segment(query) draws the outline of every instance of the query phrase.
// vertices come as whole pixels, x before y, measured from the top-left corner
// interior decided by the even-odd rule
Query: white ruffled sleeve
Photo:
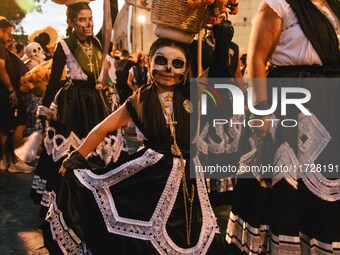
[[[281,19],[288,13],[290,5],[284,0],[265,0],[265,1],[271,8],[272,9],[276,12]]]

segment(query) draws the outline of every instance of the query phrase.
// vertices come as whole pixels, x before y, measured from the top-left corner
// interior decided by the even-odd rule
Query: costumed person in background
[[[25,62],[30,71],[37,66],[40,65],[39,69],[36,69],[27,75],[33,74],[32,75],[39,73],[39,76],[45,76],[40,68],[42,64],[50,69],[51,65],[52,58],[55,47],[58,40],[58,32],[52,27],[48,26],[43,29],[34,31],[28,38],[30,42],[25,48],[25,56],[22,58]],[[27,136],[31,134],[35,131],[36,115],[38,106],[41,106],[44,89],[38,90],[40,89],[31,89],[23,95],[23,97],[28,114],[27,125],[25,132]],[[39,87],[36,80],[34,81],[30,78],[24,78],[26,82],[32,82],[35,87]],[[37,81],[41,84],[43,77]],[[24,83],[23,79],[21,83]],[[20,89],[23,91],[23,88]]]
[[[122,105],[128,97],[132,94],[132,90],[127,83],[129,72],[129,71],[133,65],[134,67],[135,63],[131,60],[129,59],[130,55],[128,51],[123,49],[121,52],[120,59],[116,61],[115,62],[116,73],[117,81],[116,85],[117,89],[120,99],[120,104]]]
[[[261,127],[248,129],[248,139],[253,141],[252,146],[242,147],[246,153],[239,162],[243,167],[257,165],[285,166],[295,170],[276,173],[263,178],[255,173],[244,173],[238,178],[235,190],[237,198],[230,214],[226,239],[232,254],[340,254],[340,182],[339,173],[334,171],[339,164],[340,128],[340,118],[338,113],[340,106],[339,97],[340,59],[339,43],[340,33],[340,9],[338,0],[321,1],[317,0],[266,0],[260,8],[250,38],[247,72],[249,77],[262,79],[249,80],[254,92],[253,101],[255,109],[264,110],[271,108],[273,86],[279,88],[299,87],[309,90],[312,98],[302,105],[312,114],[306,115],[294,105],[288,107],[285,117],[279,110],[274,112],[276,119],[294,119],[298,124],[294,127],[284,127],[280,124],[273,128],[266,124]],[[268,116],[256,116],[252,114],[250,118],[266,120],[274,117]],[[267,59],[271,64],[267,75],[266,70]],[[301,98],[302,94],[294,92],[294,98]],[[331,168],[324,170],[324,166],[333,167],[333,175],[330,174]],[[291,78],[278,80],[264,79],[266,78]],[[319,165],[323,170],[317,169]]]
[[[240,58],[240,65],[242,77],[245,77],[246,73],[247,63],[247,53],[243,53]]]
[[[206,29],[199,32],[205,34],[203,41],[202,39],[202,49],[201,53],[202,55],[201,59],[202,59],[200,64],[202,68],[202,70],[204,70],[208,69],[210,64],[213,53],[214,47],[213,43],[209,40],[206,38],[212,37],[212,34],[211,29]],[[198,77],[198,62],[197,58],[198,46],[198,40],[194,39],[192,43],[190,45],[190,51],[192,58],[191,68],[191,72],[193,77]]]
[[[34,132],[35,128],[37,108],[42,102],[42,96],[37,96],[30,92],[23,95],[23,100],[28,113],[27,120],[27,126],[25,131],[25,135],[29,135]],[[31,42],[24,48],[25,54],[22,58],[28,69],[31,70],[38,65],[44,63],[46,59],[46,56],[42,47],[39,43],[35,42]]]
[[[48,61],[46,60],[52,59],[55,47],[57,43],[58,39],[58,34],[56,30],[52,27],[48,26],[43,29],[34,31],[31,35],[28,36],[29,41],[34,42],[36,42],[40,44],[46,56],[45,60]]]
[[[92,12],[87,2],[67,1],[68,5],[67,10],[67,19],[73,30],[68,37],[58,43],[55,51],[50,79],[46,89],[42,104],[38,109],[38,116],[37,125],[44,129],[45,119],[49,119],[49,124],[44,141],[44,149],[41,153],[32,185],[31,195],[30,196],[35,203],[41,203],[41,217],[45,217],[46,212],[52,200],[54,187],[59,177],[58,170],[63,160],[71,150],[77,149],[90,130],[108,116],[112,111],[110,103],[102,90],[107,80],[98,81],[102,66],[103,58],[101,50],[101,45],[97,38],[93,36],[93,27]],[[127,153],[127,147],[119,129],[115,132],[108,134],[102,143],[98,145],[88,158],[92,162],[104,166],[118,160],[120,156]],[[60,81],[65,64],[67,68],[67,81]]]
[[[139,52],[137,55],[137,60],[136,65],[132,66],[129,71],[127,83],[134,93],[139,87],[140,87],[148,83],[148,74],[147,61],[146,56],[144,52]],[[136,126],[132,121],[128,125],[127,129],[125,130],[125,134],[130,134],[137,135],[137,139],[143,141],[144,137],[140,130]]]
[[[123,49],[121,52],[120,59],[116,61],[115,62],[116,73],[117,81],[116,86],[119,96],[121,106],[124,103],[128,97],[132,95],[133,91],[133,90],[128,83],[129,71],[132,67],[136,65],[136,63],[135,62],[131,60],[129,52],[127,50]],[[124,134],[127,135],[136,135],[134,122],[130,122],[124,130]]]
[[[24,45],[22,43],[18,42],[15,43],[15,48],[16,52],[15,52],[18,57],[21,58],[22,58],[25,53],[24,50]]]
[[[200,146],[202,157],[202,165],[210,165],[211,158],[220,159],[220,165],[225,165],[226,161],[230,166],[237,166],[239,158],[238,154],[239,144],[242,132],[242,126],[238,124],[230,125],[223,125],[217,124],[216,127],[211,126],[213,122],[209,116],[201,116],[202,129],[200,135]],[[225,33],[217,33],[217,31],[208,31],[205,37],[205,41],[213,48],[218,50],[214,51],[210,60],[211,62],[208,75],[209,79],[220,78],[227,78],[231,84],[235,84],[243,91],[245,91],[243,79],[241,74],[239,61],[238,59],[239,49],[237,45],[231,41],[233,36],[234,30],[230,21],[227,20],[222,22],[227,28]],[[228,172],[212,178],[207,177],[207,187],[209,192],[209,196],[213,205],[218,206],[232,203],[233,177]],[[233,116],[232,112],[233,106],[233,99],[229,91],[220,94],[223,104],[218,113],[219,118],[228,120],[229,122],[233,121],[234,123],[241,122],[240,116]],[[214,109],[215,107],[212,100],[208,100],[208,109]],[[214,56],[214,54],[220,54],[220,56]],[[222,38],[216,38],[217,35]],[[216,25],[213,29],[217,29]]]
[[[229,52],[230,72],[231,77],[235,79],[236,84],[244,91],[245,91],[243,79],[242,80],[243,76],[241,72],[241,65],[239,57],[239,47],[236,43],[232,41],[230,44]]]
[[[131,67],[129,71],[129,73],[127,83],[132,90],[133,91],[137,90],[140,87],[148,83],[148,73],[147,62],[146,57],[144,52],[139,52],[137,55],[137,60],[136,65]]]
[[[190,144],[197,132],[190,132],[190,114],[197,114],[197,108],[190,101],[190,88],[188,76],[190,65],[188,45],[166,39],[157,39],[152,45],[149,52],[151,83],[140,87],[120,108],[92,130],[78,150],[71,153],[60,169],[60,173],[64,176],[50,206],[48,215],[43,225],[45,245],[53,255],[61,251],[65,254],[81,252],[95,254],[157,254],[223,254],[224,250],[220,239],[219,230],[208,196],[203,176],[199,175],[195,179],[190,179],[190,165],[194,164],[190,154]],[[132,120],[145,136],[144,148],[112,166],[98,169],[84,158],[102,141],[107,134],[125,125]]]
[[[103,63],[103,71],[98,79],[104,82],[101,83],[105,84],[104,80],[106,80],[107,90],[105,91],[112,108],[113,111],[118,108],[119,104],[119,96],[116,87],[116,76],[115,63],[115,59],[110,55],[112,54],[107,54]]]
[[[9,172],[16,172],[29,173],[33,171],[33,168],[16,158],[13,150],[21,145],[23,141],[23,136],[26,125],[26,111],[21,98],[21,94],[19,90],[20,78],[27,70],[22,62],[16,55],[6,48],[7,47],[11,48],[12,42],[11,35],[14,25],[4,17],[0,16],[0,126],[1,154],[0,169],[4,170],[8,169]],[[9,153],[7,150],[8,143],[11,147]]]

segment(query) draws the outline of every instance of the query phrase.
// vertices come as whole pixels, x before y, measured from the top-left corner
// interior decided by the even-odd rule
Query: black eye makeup
[[[161,65],[167,65],[168,61],[167,58],[166,58],[163,56],[158,55],[157,57],[156,55],[154,62],[156,63],[154,64]]]
[[[172,62],[173,67],[177,69],[183,68],[185,63],[183,60],[179,59],[174,59]]]
[[[168,65],[168,59],[166,57],[159,55],[155,57],[154,63],[158,65]],[[184,67],[185,63],[183,60],[179,59],[173,59],[172,62],[172,66],[177,69],[180,69]]]

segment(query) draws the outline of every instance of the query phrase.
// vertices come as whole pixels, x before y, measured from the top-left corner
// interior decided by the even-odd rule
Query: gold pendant
[[[95,87],[96,90],[102,90],[103,88],[102,84],[98,83],[97,83]]]
[[[171,151],[173,155],[177,156],[181,156],[181,152],[178,147],[179,146],[171,145]]]
[[[193,109],[192,104],[190,101],[191,100],[186,99],[183,103],[184,109],[185,109],[187,113],[192,113],[192,107]]]

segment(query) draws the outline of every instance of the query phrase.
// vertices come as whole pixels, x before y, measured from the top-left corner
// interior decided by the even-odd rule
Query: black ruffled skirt
[[[35,175],[32,184],[30,196],[34,202],[42,205],[41,217],[45,217],[47,209],[51,202],[51,193],[54,189],[58,178],[58,171],[62,162],[69,152],[78,148],[81,142],[94,127],[108,116],[111,112],[111,106],[104,92],[96,90],[93,83],[76,80],[69,80],[57,94],[54,102],[57,106],[57,110],[56,119],[50,121],[49,126],[46,131],[46,136],[44,140],[44,147],[39,159]],[[89,160],[94,163],[100,166],[104,166],[116,161],[123,156],[127,156],[127,147],[120,130],[108,135],[105,139],[90,156]]]
[[[188,187],[195,186],[195,192],[192,210],[192,221],[190,233],[190,245],[187,244],[186,226],[187,222],[185,214],[182,184],[182,171],[180,165],[180,159],[167,155],[161,154],[151,149],[145,148],[111,166],[93,171],[85,170],[74,170],[65,177],[59,177],[57,188],[52,194],[53,200],[46,219],[42,225],[45,243],[51,255],[56,254],[148,254],[223,254],[222,242],[214,214],[210,205],[205,185],[204,178],[192,179],[187,179]],[[186,164],[186,175],[189,176],[189,164]]]

